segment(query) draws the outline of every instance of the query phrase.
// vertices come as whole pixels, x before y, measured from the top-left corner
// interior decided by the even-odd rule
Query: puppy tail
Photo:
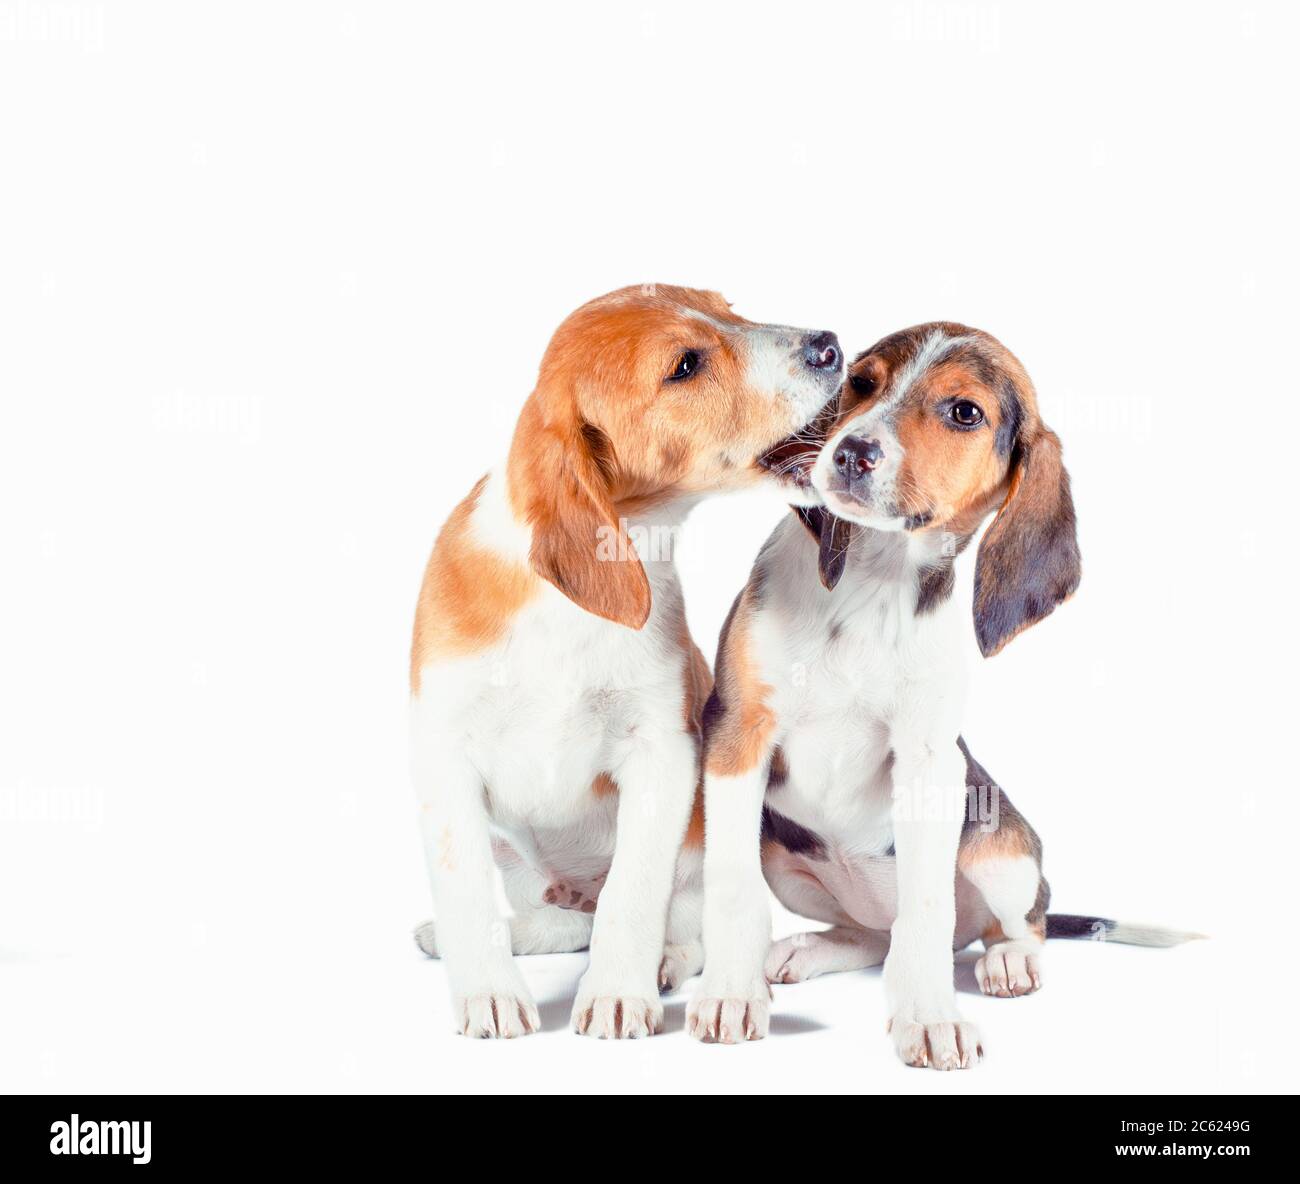
[[[1082,939],[1161,948],[1174,946],[1193,940],[1205,939],[1206,935],[1154,926],[1122,922],[1102,917],[1061,914],[1048,914],[1046,918],[1046,934],[1047,938]]]

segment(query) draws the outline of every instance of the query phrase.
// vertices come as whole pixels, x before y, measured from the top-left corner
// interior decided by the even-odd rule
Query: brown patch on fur
[[[974,758],[964,740],[959,738],[958,745],[966,760],[966,782],[968,794],[981,794],[986,805],[997,801],[997,827],[992,831],[984,830],[980,821],[969,812],[960,840],[957,866],[963,871],[988,860],[1030,857],[1039,869],[1039,881],[1035,902],[1026,916],[1027,927],[1041,939],[1045,939],[1047,909],[1050,902],[1050,887],[1042,875],[1042,845],[1038,835],[982,765]],[[996,921],[984,935],[985,944],[1006,938]]]
[[[704,708],[713,686],[713,678],[706,659],[690,636],[683,611],[678,641],[685,651],[683,708],[685,729],[696,737],[697,753],[701,755],[700,775],[697,780],[690,819],[684,840],[684,847],[692,849],[703,848],[705,831],[703,774],[702,763],[703,729],[702,719]]]
[[[961,835],[958,856],[958,865],[961,870],[990,859],[1005,859],[1029,856],[1041,867],[1042,859],[1041,841],[1031,826],[984,767],[974,758],[964,740],[959,737],[958,746],[966,761],[966,784],[968,795],[976,795],[981,807],[991,813],[996,803],[996,829],[986,830],[976,811],[969,811]]]
[[[699,738],[702,734],[702,719],[704,707],[713,686],[713,678],[706,659],[689,635],[683,631],[681,642],[685,651],[683,709],[685,727]]]
[[[534,570],[582,608],[601,617],[638,629],[644,625],[651,608],[650,586],[642,564],[620,523],[613,502],[610,473],[613,463],[603,433],[573,416],[548,415],[546,406],[534,396],[522,411],[509,459],[511,501],[516,511],[533,529],[530,560]]]
[[[421,669],[431,661],[473,653],[499,639],[515,614],[538,590],[538,579],[527,567],[507,560],[475,543],[470,536],[469,521],[486,482],[485,476],[456,508],[440,532],[427,565],[417,605],[411,654],[410,678],[412,694],[419,694]]]
[[[1040,941],[1046,941],[1046,905],[1036,902],[1030,913],[1026,915],[1027,927],[1030,933]],[[980,937],[986,948],[996,943],[1009,940],[1000,923],[995,920],[988,925]],[[1045,881],[1040,881],[1039,898],[1043,897],[1046,886]]]
[[[1026,856],[1034,858],[1033,833],[1021,817],[1013,811],[1013,820],[1002,816],[996,830],[988,832],[976,829],[969,835],[963,834],[958,856],[958,865],[963,871],[976,864],[994,860],[1014,859]],[[1004,807],[1009,804],[1004,797],[1003,802]]]
[[[615,794],[619,791],[617,784],[611,775],[607,772],[600,772],[592,782],[591,790],[596,797],[601,798]]]
[[[1050,903],[1050,887],[1047,881],[1041,875],[1034,905],[1026,916],[1026,920],[1029,930],[1041,940],[1046,940],[1046,924],[1047,910]]]
[[[1006,941],[1007,937],[1000,923],[995,920],[985,928],[981,934],[981,939],[985,946],[987,948],[999,942]]]
[[[702,779],[697,785],[693,802],[691,815],[683,842],[684,849],[703,849],[705,836],[705,824],[703,784]]]
[[[926,512],[934,514],[934,526],[965,534],[972,519],[978,524],[997,504],[1008,480],[1007,458],[999,454],[994,442],[1002,424],[1002,412],[997,393],[986,386],[966,364],[959,360],[937,364],[915,384],[922,396],[908,399],[895,418],[895,430],[904,453],[897,478],[903,497],[900,512]],[[984,412],[989,431],[955,431],[933,412],[935,402],[956,397],[972,399]]]
[[[705,723],[705,766],[708,772],[718,775],[734,775],[752,770],[766,756],[776,720],[767,700],[772,688],[761,680],[752,651],[751,626],[756,607],[752,584],[747,584],[732,609],[720,640],[716,682]]]

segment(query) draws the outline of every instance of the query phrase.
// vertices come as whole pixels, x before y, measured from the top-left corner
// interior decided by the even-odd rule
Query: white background
[[[1295,7],[1282,4],[533,4],[527,5],[45,3],[0,2],[0,558],[0,1087],[10,1090],[1193,1091],[1286,1089],[1296,1061],[1295,451]],[[746,1048],[698,1047],[682,1033],[685,993],[668,1001],[666,1035],[628,1046],[588,1042],[564,1030],[583,955],[525,960],[548,1031],[530,1040],[490,1045],[452,1036],[441,966],[418,955],[408,933],[430,911],[406,770],[406,658],[414,595],[439,523],[505,446],[550,331],[577,303],[641,280],[716,287],[746,316],[835,329],[851,351],[922,319],[953,318],[993,331],[1025,360],[1073,474],[1086,576],[1077,598],[994,660],[976,664],[966,737],[1043,836],[1056,908],[1196,928],[1213,939],[1169,952],[1053,942],[1042,994],[1019,1002],[980,998],[962,970],[963,1009],[984,1028],[987,1062],[967,1075],[905,1071],[889,1050],[878,971],[778,989],[772,1038]],[[757,494],[709,503],[689,522],[683,566],[691,624],[705,650],[781,506]]]

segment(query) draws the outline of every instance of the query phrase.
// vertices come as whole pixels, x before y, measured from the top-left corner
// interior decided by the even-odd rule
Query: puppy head
[[[984,536],[977,560],[975,606],[976,633],[984,655],[993,655],[1021,630],[1044,618],[1076,589],[1081,574],[1073,504],[1058,437],[1040,421],[1034,389],[1019,360],[990,335],[956,324],[937,321],[885,337],[853,362],[842,392],[836,426],[813,468],[812,483],[831,511],[845,521],[888,531],[945,531],[965,540],[995,508],[999,515]]]
[[[578,309],[556,330],[541,364],[538,384],[522,412],[511,450],[508,473],[512,500],[533,531],[531,558],[534,569],[587,611],[638,628],[650,610],[649,586],[640,561],[623,533],[622,518],[652,509],[656,504],[771,479],[790,479],[791,466],[771,455],[797,437],[837,395],[843,361],[835,335],[751,322],[735,314],[719,294],[682,288],[646,285],[609,294]],[[804,480],[815,451],[806,449]]]

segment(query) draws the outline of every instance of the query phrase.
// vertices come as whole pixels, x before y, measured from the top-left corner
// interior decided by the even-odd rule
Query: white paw
[[[976,1025],[955,1018],[950,1021],[923,1023],[904,1016],[896,1016],[890,1021],[888,1029],[896,1051],[905,1064],[914,1067],[929,1067],[940,1070],[963,1069],[973,1067],[984,1054]]]
[[[703,964],[703,945],[697,941],[684,944],[669,945],[665,947],[658,974],[658,984],[661,992],[672,992],[685,981],[702,971]]]
[[[765,1038],[768,1034],[770,1014],[770,996],[765,983],[748,996],[713,994],[703,987],[688,1004],[686,1025],[688,1033],[697,1040],[708,1043],[732,1044]]]
[[[1028,941],[997,942],[977,961],[975,969],[976,979],[983,994],[1001,997],[1019,997],[1036,991],[1042,986],[1041,967],[1041,943]]]
[[[663,1029],[663,1007],[657,998],[615,995],[587,995],[580,990],[572,1014],[572,1027],[577,1033],[603,1039],[635,1039],[656,1034]]]
[[[831,970],[838,969],[831,956],[839,952],[816,932],[797,934],[772,943],[764,964],[764,974],[767,982],[787,984],[806,981]]]
[[[540,1028],[540,1019],[536,1006],[526,994],[503,992],[494,992],[454,998],[453,1003],[454,1022],[458,1033],[471,1037],[508,1039],[537,1032]]]
[[[427,955],[435,958],[439,957],[436,942],[435,923],[431,920],[423,923],[414,930],[414,936],[417,946]]]

